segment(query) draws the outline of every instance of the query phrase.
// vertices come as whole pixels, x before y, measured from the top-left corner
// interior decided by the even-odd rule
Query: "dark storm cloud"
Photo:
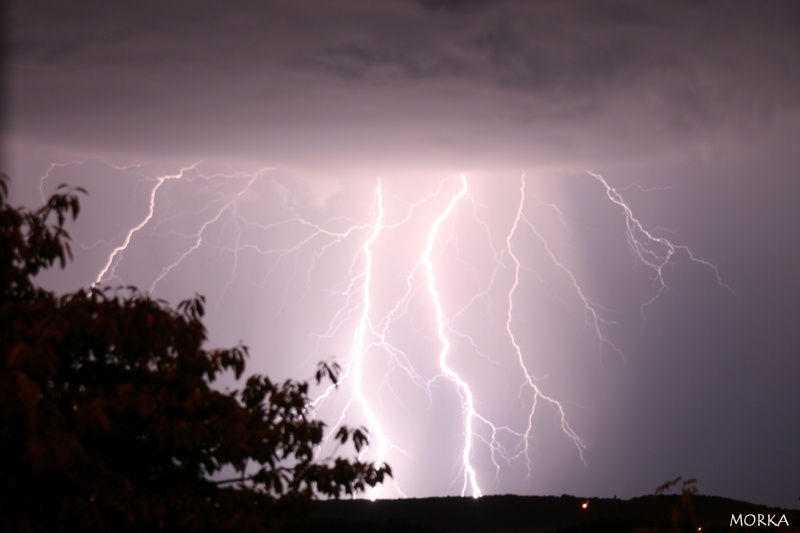
[[[571,35],[556,31],[552,28],[520,28],[504,20],[475,38],[472,44],[477,55],[486,56],[491,76],[497,84],[514,89],[527,91],[550,100],[559,100],[600,92],[616,79],[620,78],[623,65],[628,72],[636,71],[635,65],[642,63],[628,43],[599,42],[581,43]]]
[[[263,153],[263,144],[286,148],[286,137],[308,136],[314,143],[332,129],[350,143],[366,143],[365,130],[379,124],[386,129],[385,143],[415,142],[420,131],[455,122],[477,133],[452,140],[462,146],[484,142],[499,125],[521,144],[506,148],[519,159],[525,144],[546,145],[548,137],[562,139],[566,134],[555,121],[581,120],[585,129],[568,134],[577,154],[595,151],[598,124],[614,121],[615,138],[627,137],[631,142],[605,145],[602,150],[622,154],[628,144],[638,153],[655,150],[660,143],[712,143],[720,133],[752,142],[775,116],[797,104],[798,66],[797,8],[777,3],[758,10],[744,4],[645,3],[465,2],[429,4],[388,0],[382,2],[193,4],[144,2],[125,9],[89,1],[68,8],[57,3],[21,3],[11,6],[10,120],[29,136],[116,146],[120,149],[158,150],[160,135],[183,139],[187,148],[239,147],[239,151]],[[525,139],[515,129],[535,123],[545,136]],[[110,133],[97,134],[109,120],[120,125]]]
[[[482,7],[492,3],[498,3],[498,0],[417,0],[420,6],[428,10],[435,11],[433,12],[448,11],[455,12],[475,8]]]

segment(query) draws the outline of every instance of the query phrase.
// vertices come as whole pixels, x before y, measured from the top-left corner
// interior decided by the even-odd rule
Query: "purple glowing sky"
[[[211,344],[251,346],[251,369],[278,377],[307,378],[321,358],[351,364],[346,382],[318,406],[325,421],[373,425],[373,459],[382,453],[395,470],[397,485],[384,487],[376,496],[473,494],[461,456],[468,420],[473,428],[469,460],[482,493],[641,496],[675,476],[698,477],[701,492],[796,508],[800,494],[800,327],[800,214],[800,91],[800,6],[787,2],[538,2],[474,0],[383,0],[324,2],[138,2],[134,9],[92,0],[75,4],[16,0],[8,4],[2,169],[12,177],[12,201],[33,206],[63,181],[90,190],[75,230],[75,263],[42,279],[60,291],[101,282],[136,285],[174,303],[199,291],[208,297]],[[531,417],[535,388],[561,404],[569,427],[562,432],[559,409],[542,397]],[[643,226],[636,228],[600,178],[601,174]],[[445,338],[449,344],[446,373],[440,363]],[[670,243],[678,247],[659,271]],[[462,414],[469,396],[475,416]],[[636,242],[650,243],[638,258]]]

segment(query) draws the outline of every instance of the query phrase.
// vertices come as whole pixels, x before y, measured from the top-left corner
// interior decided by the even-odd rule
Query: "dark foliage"
[[[267,531],[283,519],[303,512],[313,498],[356,494],[383,481],[390,467],[341,458],[316,459],[315,453],[325,430],[324,423],[309,416],[309,382],[290,381],[274,383],[264,376],[251,376],[240,390],[223,392],[210,386],[224,372],[242,376],[248,352],[245,346],[209,351],[205,349],[204,300],[199,296],[184,302],[175,309],[132,288],[112,290],[94,288],[60,296],[36,286],[35,276],[42,270],[70,260],[69,236],[64,224],[79,214],[79,190],[61,189],[40,209],[31,211],[7,205],[7,178],[0,178],[0,484],[0,531]],[[367,444],[366,431],[341,428],[336,436],[342,443],[352,440],[357,451]],[[336,379],[338,366],[321,364],[314,381]]]

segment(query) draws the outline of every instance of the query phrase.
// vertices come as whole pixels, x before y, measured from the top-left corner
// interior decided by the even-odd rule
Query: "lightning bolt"
[[[526,460],[528,474],[530,478],[532,471],[529,444],[533,427],[533,419],[540,401],[546,402],[557,410],[562,430],[577,448],[581,460],[585,462],[583,454],[586,445],[569,424],[562,404],[542,392],[528,368],[521,348],[517,341],[512,328],[512,324],[514,317],[514,297],[520,282],[520,270],[521,264],[514,251],[512,241],[518,229],[520,222],[524,220],[523,210],[525,205],[525,174],[521,176],[520,198],[511,230],[506,238],[506,249],[514,265],[513,282],[508,294],[506,330],[525,380],[524,384],[532,393],[532,401],[527,420],[527,424],[522,441],[523,447],[522,452]],[[545,241],[532,224],[528,223],[535,233],[545,245],[547,251],[551,258],[570,278],[581,297],[586,309],[592,320],[599,337],[604,340],[597,326],[597,316],[593,307],[588,303],[574,277],[555,257]]]
[[[370,319],[371,305],[371,285],[373,273],[373,263],[372,246],[377,239],[383,226],[384,209],[381,185],[379,180],[377,188],[378,210],[377,218],[372,230],[363,245],[363,252],[366,259],[363,287],[363,300],[362,313],[355,334],[351,356],[353,371],[353,388],[355,392],[355,398],[366,418],[372,439],[372,443],[376,445],[377,455],[376,461],[380,466],[385,461],[387,449],[387,441],[381,426],[363,390],[363,370],[366,348],[365,344],[367,332],[375,332]]]
[[[451,214],[459,200],[467,193],[468,187],[466,179],[462,174],[461,179],[461,189],[452,197],[445,210],[434,222],[429,231],[427,242],[422,258],[427,278],[427,288],[435,310],[437,336],[442,346],[439,355],[439,365],[443,374],[455,384],[461,397],[464,411],[465,438],[462,454],[463,467],[465,472],[465,477],[462,495],[464,495],[468,486],[471,490],[473,497],[478,498],[482,494],[477,482],[475,470],[471,462],[474,421],[476,417],[473,394],[468,384],[448,365],[447,360],[451,344],[446,334],[444,314],[440,296],[436,287],[436,278],[431,257],[440,226]]]
[[[523,283],[527,271],[525,250],[538,250],[539,258],[555,268],[557,280],[538,279],[551,296],[568,308],[550,281],[568,289],[581,310],[580,318],[597,344],[623,357],[622,351],[611,339],[616,323],[606,318],[608,311],[597,303],[531,216],[536,203],[568,229],[570,223],[557,205],[543,202],[530,193],[525,173],[511,190],[517,201],[498,232],[499,223],[481,212],[493,212],[494,206],[480,202],[480,180],[446,178],[426,191],[392,191],[391,182],[379,179],[365,201],[346,204],[367,214],[329,217],[300,203],[298,182],[267,175],[266,171],[205,174],[199,162],[180,168],[176,173],[142,178],[148,189],[145,215],[113,239],[91,286],[119,278],[118,267],[127,259],[135,237],[141,233],[162,238],[173,236],[189,242],[163,262],[146,284],[153,293],[164,290],[180,265],[190,265],[200,248],[233,258],[226,277],[216,274],[211,287],[219,291],[217,306],[224,307],[223,297],[238,279],[248,253],[260,272],[254,290],[269,287],[270,306],[279,316],[288,302],[314,296],[306,309],[325,308],[322,325],[310,326],[312,347],[303,364],[317,357],[322,350],[346,354],[336,394],[333,385],[320,393],[309,408],[317,416],[334,419],[327,442],[317,452],[337,447],[332,438],[340,423],[361,423],[370,430],[369,458],[380,464],[405,459],[416,461],[423,453],[409,444],[393,417],[424,418],[424,398],[429,408],[444,397],[458,400],[459,410],[447,413],[459,446],[455,461],[461,494],[478,498],[487,491],[484,466],[494,470],[494,484],[499,488],[504,470],[524,463],[529,481],[535,475],[532,455],[537,415],[542,409],[554,412],[557,427],[585,465],[586,444],[569,421],[567,410],[535,373],[537,355],[520,334]],[[590,181],[601,186],[600,200],[619,208],[624,220],[623,235],[635,259],[649,269],[654,291],[640,307],[641,317],[668,287],[664,269],[681,253],[701,267],[712,269],[720,285],[732,291],[722,280],[718,268],[689,249],[646,229],[623,198],[622,189],[612,187],[601,175],[589,172]],[[513,371],[511,393],[525,408],[524,415],[499,425],[491,410],[494,399],[481,390],[480,369],[499,365]],[[170,180],[201,189],[190,212],[171,203]],[[115,166],[97,157],[52,165],[38,183],[44,198],[44,182],[63,169],[100,159],[113,170],[143,169],[145,165]],[[470,280],[459,308],[451,280]],[[264,202],[283,201],[250,211],[242,206],[248,196]],[[392,482],[397,495],[406,496],[404,473],[395,468],[398,478]],[[487,323],[488,339],[470,330],[476,319]],[[274,197],[257,192],[262,176]],[[446,259],[455,257],[461,270],[455,271]],[[465,223],[474,224],[475,232],[464,230]],[[367,494],[374,499],[384,489]]]

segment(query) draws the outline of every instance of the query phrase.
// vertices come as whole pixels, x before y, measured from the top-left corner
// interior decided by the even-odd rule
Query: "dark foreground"
[[[485,533],[614,532],[697,531],[700,526],[703,533],[737,531],[800,531],[800,510],[777,509],[718,497],[693,495],[690,502],[675,496],[644,496],[628,500],[610,499],[587,499],[570,496],[552,497],[503,495],[477,499],[457,497],[373,501],[359,500],[319,502],[308,519],[288,529],[293,533],[319,532],[390,533],[411,532],[422,533],[445,532],[452,533],[481,532]],[[735,523],[741,514],[741,525]]]

